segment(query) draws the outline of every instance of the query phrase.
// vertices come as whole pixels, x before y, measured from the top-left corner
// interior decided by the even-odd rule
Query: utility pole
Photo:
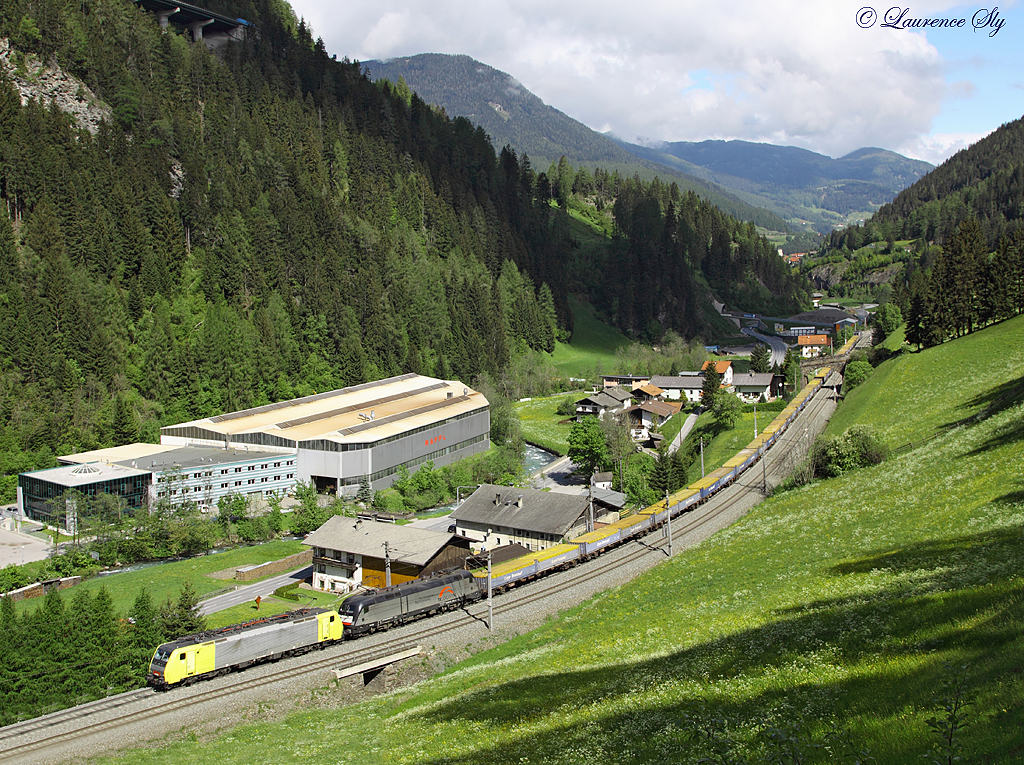
[[[754,405],[754,438],[756,439],[758,434],[757,421],[757,414],[756,405],[757,401],[755,401],[753,407]]]
[[[705,476],[704,451],[704,441],[703,436],[700,438],[701,456],[701,462],[702,480]]]
[[[588,505],[587,528],[588,533],[594,531],[593,502],[593,498],[592,493],[593,485],[592,483],[588,490]]]
[[[764,452],[761,458],[763,470],[763,495],[767,497],[768,492],[767,491],[766,465],[767,461],[767,452]]]
[[[489,631],[493,631],[493,610],[492,587],[492,552],[489,548],[486,555],[488,555],[487,562],[488,567],[487,580],[487,592],[488,610],[489,614],[488,619],[488,627]]]
[[[669,503],[669,493],[666,487],[665,495],[667,519],[668,552],[668,556],[669,558],[673,557],[673,543],[671,523],[671,509]]]
[[[385,550],[385,565],[386,587],[391,587],[391,564],[389,550],[389,544],[386,540],[384,544]]]

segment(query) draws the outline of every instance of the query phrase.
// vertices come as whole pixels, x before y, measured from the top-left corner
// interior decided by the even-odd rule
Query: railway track
[[[445,616],[413,622],[373,637],[343,643],[295,659],[264,666],[263,671],[253,670],[161,693],[148,688],[121,694],[0,729],[0,762],[57,761],[40,755],[94,735],[155,720],[203,703],[223,702],[226,698],[300,677],[339,668],[353,666],[414,647],[449,631],[473,625],[486,626],[487,601],[482,601]],[[672,520],[672,542],[683,541],[691,534],[720,523],[721,517],[755,503],[751,496],[761,496],[764,478],[780,479],[794,463],[793,455],[806,431],[821,421],[831,402],[830,390],[823,387],[813,396],[799,416],[766,454],[746,471],[704,503]],[[495,617],[506,617],[524,609],[535,609],[545,600],[593,581],[624,566],[645,560],[652,566],[665,557],[667,544],[663,528],[656,528],[573,568],[516,584],[493,604]]]

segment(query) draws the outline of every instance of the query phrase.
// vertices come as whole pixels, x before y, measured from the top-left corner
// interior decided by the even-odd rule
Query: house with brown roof
[[[632,394],[633,398],[640,402],[659,399],[664,395],[665,391],[652,383],[648,383],[632,390]]]
[[[731,361],[725,360],[714,360],[705,362],[701,371],[704,372],[713,364],[721,379],[721,383],[723,387],[731,387],[734,373]]]
[[[318,529],[307,536],[302,543],[313,550],[313,588],[325,591],[349,592],[361,586],[377,588],[386,587],[389,572],[392,586],[421,576],[462,566],[470,551],[469,542],[452,534],[421,529],[410,526],[362,520],[344,516],[334,516]]]
[[[811,358],[825,354],[831,350],[831,336],[823,334],[814,334],[812,335],[800,335],[798,338],[798,344],[803,358]]]
[[[662,425],[672,416],[680,411],[682,405],[680,403],[651,400],[628,408],[623,412],[630,419],[631,433],[634,441],[645,441],[650,440],[652,436],[651,431],[653,427]]]

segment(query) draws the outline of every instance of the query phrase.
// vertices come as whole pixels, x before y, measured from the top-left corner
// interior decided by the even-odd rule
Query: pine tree
[[[710,361],[705,364],[703,372],[704,379],[702,388],[701,399],[701,405],[704,411],[710,411],[714,406],[716,400],[720,392],[721,380],[721,376],[717,369],[714,361]]]
[[[186,580],[183,584],[177,600],[173,602],[169,597],[161,609],[160,616],[160,625],[161,631],[168,639],[172,639],[199,632],[205,629],[206,622],[199,609],[199,597],[190,580]]]
[[[751,352],[750,357],[750,367],[752,372],[759,373],[768,373],[770,370],[771,351],[765,344],[758,343]]]
[[[147,590],[142,588],[128,613],[130,626],[127,632],[128,652],[127,661],[130,673],[138,680],[142,680],[146,677],[151,659],[157,646],[164,642],[164,636],[162,632],[160,615],[155,607]]]

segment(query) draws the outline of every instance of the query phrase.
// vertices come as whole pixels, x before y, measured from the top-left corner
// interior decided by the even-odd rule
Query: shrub
[[[870,376],[873,371],[872,365],[866,361],[852,361],[845,367],[844,378],[844,386],[847,391],[851,390],[861,384]]]
[[[29,578],[20,567],[12,563],[0,571],[0,593],[5,593],[23,587],[30,583]]]
[[[888,449],[875,435],[871,428],[864,426],[854,426],[837,437],[818,437],[812,450],[811,463],[814,477],[824,478],[837,477],[852,470],[880,463],[888,456]]]
[[[295,582],[290,584],[284,585],[278,588],[274,591],[274,595],[279,598],[291,600],[296,602],[300,600],[298,593],[299,582]]]
[[[564,417],[569,417],[575,415],[576,409],[576,396],[572,395],[569,395],[563,398],[556,409],[556,413]]]
[[[402,496],[399,492],[392,488],[388,488],[375,493],[373,503],[373,507],[377,510],[392,513],[402,513],[406,511],[406,507]]]
[[[867,361],[875,368],[885,361],[899,355],[899,351],[893,350],[884,346],[879,345],[870,349],[867,354]]]

